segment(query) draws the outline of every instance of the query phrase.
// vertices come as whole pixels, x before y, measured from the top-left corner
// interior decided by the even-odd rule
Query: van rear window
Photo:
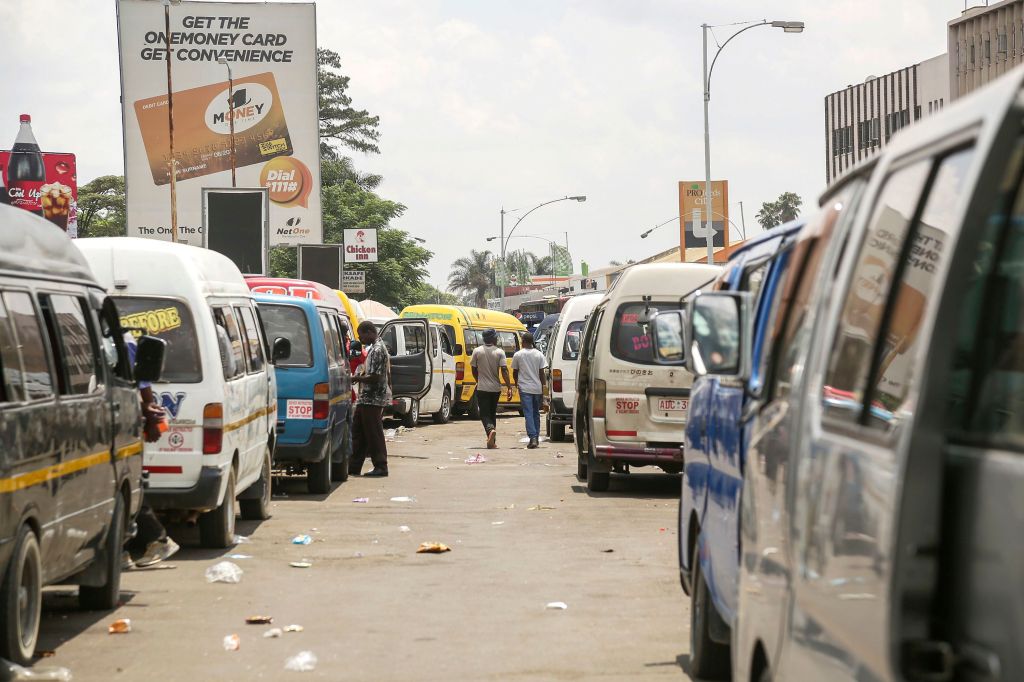
[[[570,323],[566,330],[562,355],[562,360],[576,360],[578,359],[581,346],[583,329],[585,323],[581,319]]]
[[[136,337],[144,333],[167,341],[163,371],[159,383],[197,383],[203,380],[195,326],[191,312],[186,303],[172,299],[135,297],[115,297],[116,306],[122,327],[130,328]]]
[[[292,367],[309,367],[313,364],[310,332],[305,312],[297,306],[260,303],[259,308],[264,326],[265,334],[271,345],[276,338],[287,338],[291,343],[291,353],[289,358],[276,362],[277,366]]]
[[[653,349],[653,344],[649,333],[645,333],[643,328],[638,322],[639,317],[648,304],[641,302],[629,302],[619,306],[613,322],[611,337],[611,351],[613,356],[619,359],[640,364],[656,364]],[[659,311],[674,310],[680,309],[679,302],[650,302],[650,307]]]

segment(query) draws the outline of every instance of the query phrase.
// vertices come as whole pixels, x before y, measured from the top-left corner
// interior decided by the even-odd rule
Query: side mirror
[[[155,337],[143,335],[138,339],[134,366],[133,371],[134,377],[137,382],[156,382],[160,380],[163,371],[166,348],[166,341]]]
[[[291,344],[290,340],[284,337],[276,337],[273,343],[272,354],[272,361],[275,363],[280,360],[285,360],[289,358],[291,354]]]
[[[691,300],[689,307],[689,334],[687,351],[689,355],[689,366],[695,374],[701,376],[710,374],[745,379],[749,371],[749,323],[748,308],[749,292],[722,292],[700,293]]]
[[[454,354],[457,356],[462,355],[464,351],[463,346],[462,344],[455,344],[455,350]]]
[[[655,361],[659,364],[666,365],[683,366],[687,365],[685,350],[686,346],[685,339],[687,324],[687,312],[679,310],[660,312],[650,318],[651,334],[653,340],[655,353]]]

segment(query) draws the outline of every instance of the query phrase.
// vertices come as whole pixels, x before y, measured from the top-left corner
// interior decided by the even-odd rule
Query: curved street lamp
[[[673,223],[683,216],[680,215],[659,224],[647,230],[640,234],[640,238],[643,239],[647,238],[652,232],[666,225]],[[712,211],[712,215],[724,218],[728,221],[730,225],[740,231],[742,236],[742,240],[746,239],[745,234],[745,230],[737,225],[733,220],[728,218],[720,213]]]
[[[768,26],[781,29],[786,33],[801,33],[804,29],[804,22],[798,21],[775,21],[763,20],[745,27],[732,34],[717,50],[712,60],[710,70],[708,66],[708,30],[715,27],[702,23],[703,35],[704,132],[705,150],[705,203],[707,207],[705,227],[702,234],[697,234],[695,229],[695,236],[707,238],[707,261],[710,265],[714,262],[713,247],[713,235],[711,203],[712,199],[711,189],[710,150],[709,121],[710,79],[714,65],[722,51],[732,40],[742,33],[751,29],[763,26]]]

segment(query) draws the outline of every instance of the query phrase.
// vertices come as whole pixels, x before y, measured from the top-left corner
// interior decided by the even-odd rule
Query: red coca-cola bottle
[[[8,160],[6,189],[10,200],[10,204],[37,214],[42,215],[41,195],[40,190],[45,181],[45,170],[40,149],[31,129],[31,117],[23,113],[20,117],[20,128]]]

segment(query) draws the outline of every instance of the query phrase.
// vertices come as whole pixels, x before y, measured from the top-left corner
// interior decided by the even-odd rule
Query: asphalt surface
[[[199,549],[194,529],[171,529],[184,548],[161,568],[126,573],[122,583],[124,605],[115,612],[83,613],[76,609],[73,590],[50,588],[45,598],[40,650],[51,653],[36,666],[68,666],[76,680],[236,680],[309,678],[331,680],[685,680],[688,661],[688,602],[678,585],[675,550],[679,478],[651,472],[613,478],[611,493],[591,496],[577,480],[573,443],[543,443],[538,450],[525,450],[522,419],[510,415],[500,419],[498,450],[485,450],[479,423],[464,420],[438,426],[427,421],[389,443],[391,477],[383,479],[352,478],[325,496],[307,495],[303,477],[276,478],[271,520],[258,523],[238,521],[238,532],[250,540],[224,552]],[[221,560],[230,560],[245,571],[239,584],[206,583],[203,571]],[[312,651],[319,660],[313,672],[286,672],[286,660],[302,651]],[[416,554],[420,543],[437,541],[453,548],[445,554]],[[118,618],[131,618],[132,632],[110,636],[106,626]],[[304,630],[264,639],[265,630],[298,623]],[[248,625],[244,619],[257,614],[273,616],[272,625]],[[237,633],[240,645],[237,651],[225,651],[223,639]],[[314,543],[303,547],[290,541],[299,534],[310,534]],[[487,461],[468,465],[463,460],[480,452]],[[547,609],[549,602],[565,602],[567,610]],[[310,568],[293,568],[289,562],[312,562]]]

